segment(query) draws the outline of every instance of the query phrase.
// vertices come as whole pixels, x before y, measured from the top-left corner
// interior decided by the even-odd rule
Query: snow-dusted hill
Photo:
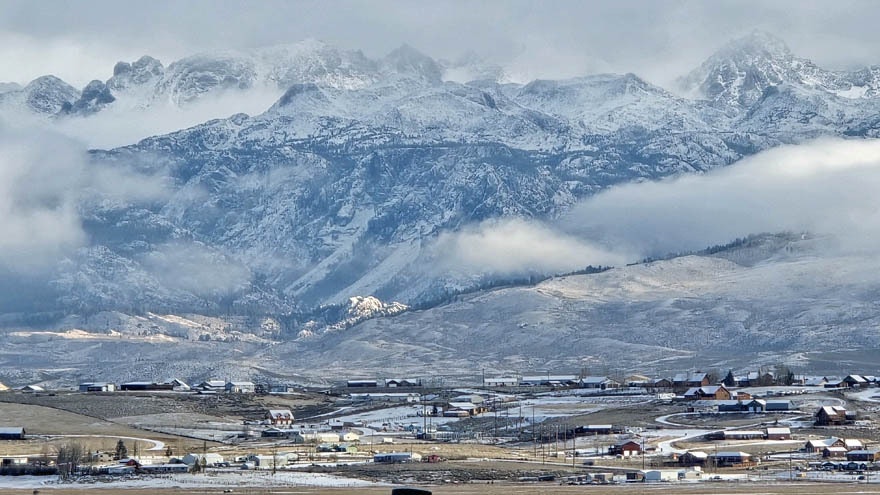
[[[478,377],[480,368],[497,373],[571,370],[605,374],[635,370],[660,376],[689,367],[726,370],[784,363],[799,372],[829,373],[847,369],[874,370],[877,362],[867,350],[880,346],[878,295],[880,291],[880,267],[875,256],[834,255],[831,239],[784,235],[756,237],[722,250],[613,269],[598,274],[557,277],[533,286],[503,288],[462,296],[449,304],[390,317],[363,319],[364,312],[385,311],[377,301],[353,300],[344,314],[360,323],[319,334],[300,335],[295,341],[282,339],[277,321],[154,315],[132,318],[116,314],[97,315],[90,321],[70,319],[51,328],[54,333],[6,330],[0,373],[11,383],[70,383],[78,379],[134,379],[157,375],[198,379],[214,376],[284,379],[318,382],[353,376],[400,374],[441,377]],[[76,331],[84,326],[97,329],[90,332]]]

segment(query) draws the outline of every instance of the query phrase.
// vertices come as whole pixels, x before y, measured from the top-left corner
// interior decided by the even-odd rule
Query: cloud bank
[[[586,265],[611,264],[615,260],[636,261],[645,257],[698,250],[756,233],[807,232],[835,237],[841,250],[879,252],[880,248],[880,141],[823,139],[801,145],[780,147],[742,160],[728,167],[702,175],[688,175],[658,182],[627,184],[612,188],[582,202],[552,226],[519,220],[480,225],[456,234],[446,234],[438,240],[447,267],[481,267],[483,272],[506,274],[534,271],[561,272],[579,269]]]
[[[169,192],[161,175],[145,175],[122,163],[112,167],[91,163],[85,147],[82,143],[59,134],[37,128],[23,129],[12,129],[0,123],[0,232],[0,268],[22,274],[45,270],[76,248],[87,244],[88,240],[82,224],[80,208],[85,199],[92,204],[135,203],[154,201],[164,198]]]

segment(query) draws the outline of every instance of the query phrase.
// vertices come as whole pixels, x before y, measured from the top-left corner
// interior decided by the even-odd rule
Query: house
[[[0,440],[24,440],[26,435],[26,430],[22,427],[0,427]]]
[[[848,388],[858,388],[867,387],[869,383],[863,376],[854,374],[846,376],[841,382],[841,386]]]
[[[845,448],[845,444],[844,440],[836,437],[829,437],[831,438],[819,439],[812,439],[807,441],[805,445],[804,450],[809,453],[818,453],[823,452],[824,449],[834,447]]]
[[[359,441],[360,437],[357,433],[350,431],[339,434],[339,441],[344,443],[357,442]]]
[[[294,422],[294,414],[288,409],[272,409],[266,412],[266,420],[267,418],[272,426],[291,426]]]
[[[613,445],[608,448],[608,455],[621,455],[624,457],[634,456],[642,453],[642,449],[641,444],[631,440]]]
[[[828,383],[828,378],[823,376],[818,377],[804,377],[803,382],[803,386],[818,387],[824,387],[824,385]]]
[[[20,388],[19,390],[26,393],[40,393],[45,392],[45,388],[42,387],[37,385],[27,385],[25,386]]]
[[[204,391],[208,391],[219,392],[225,390],[226,382],[222,380],[209,380],[201,382],[201,383],[196,387]]]
[[[688,451],[683,454],[679,455],[677,461],[679,465],[686,466],[704,466],[708,459],[708,454],[704,452],[698,451]]]
[[[515,377],[491,377],[484,380],[484,385],[487,387],[514,387],[519,385],[519,380]]]
[[[607,377],[601,376],[587,376],[580,379],[578,383],[581,388],[599,389],[601,390],[616,389],[620,387],[619,383]]]
[[[724,385],[712,385],[708,386],[694,387],[687,390],[684,395],[684,398],[688,400],[731,400],[731,395]]]
[[[639,374],[635,374],[625,377],[624,382],[627,387],[640,388],[645,388],[651,380],[651,378],[647,376]]]
[[[790,428],[786,427],[767,427],[766,430],[766,438],[769,440],[791,440],[791,433]]]
[[[345,385],[350,388],[374,388],[378,387],[378,383],[376,380],[362,379],[357,379],[353,380],[348,380]]]
[[[745,375],[735,377],[736,385],[740,387],[752,387],[773,385],[775,382],[775,375],[771,372],[750,371]]]
[[[422,380],[418,378],[392,378],[390,379],[384,379],[385,387],[422,387]]]
[[[421,455],[417,453],[403,452],[390,452],[388,453],[378,453],[374,455],[373,462],[376,463],[400,463],[417,462],[421,461]]]
[[[815,415],[816,419],[814,424],[818,425],[837,425],[844,424],[847,420],[847,412],[845,408],[841,406],[821,406]]]
[[[729,451],[731,452],[719,452],[709,456],[709,460],[711,464],[717,467],[749,467],[758,464],[753,460],[751,455],[745,452]]]
[[[707,373],[696,371],[698,372],[682,373],[676,374],[673,378],[673,388],[680,391],[709,385],[710,381]]]
[[[480,404],[474,404],[470,402],[449,402],[443,412],[443,416],[448,417],[460,417],[475,416],[487,412],[488,408]]]
[[[823,458],[845,458],[848,450],[844,447],[825,447],[821,452]]]
[[[258,469],[271,469],[275,467],[285,466],[289,463],[290,455],[282,452],[274,455],[250,455],[247,457],[247,461],[253,463],[254,467]],[[290,454],[295,455],[297,454]]]
[[[876,450],[853,450],[846,453],[846,460],[853,462],[874,462],[880,459],[880,451]]]
[[[102,382],[86,382],[78,385],[79,392],[114,392],[116,389],[116,385],[112,383]]]
[[[225,384],[225,391],[228,393],[255,393],[255,383],[248,381],[230,381]]]
[[[645,386],[646,389],[653,392],[666,391],[670,391],[674,389],[673,383],[670,379],[666,378],[657,378],[648,381]]]
[[[848,451],[855,450],[860,450],[864,448],[863,444],[860,440],[856,439],[844,439],[844,446]]]

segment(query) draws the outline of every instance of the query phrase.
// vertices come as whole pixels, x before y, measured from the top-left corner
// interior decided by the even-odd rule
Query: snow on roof
[[[602,383],[611,380],[607,377],[603,376],[587,376],[583,378],[580,381],[584,383]]]
[[[706,452],[698,451],[689,451],[685,453],[691,456],[692,457],[700,459],[704,459],[708,458],[708,454]]]
[[[823,439],[812,439],[808,441],[808,445],[809,444],[815,447],[820,447],[822,446],[829,447],[835,443],[840,439],[836,437],[830,437]]]
[[[280,410],[274,409],[268,411],[269,415],[274,418],[282,417],[283,418],[287,417],[292,418],[294,417],[291,411],[289,410]]]
[[[841,406],[822,406],[821,411],[830,416],[838,415],[846,413],[846,409]]]
[[[791,433],[790,428],[786,427],[768,427],[767,430],[767,434],[770,435],[789,434]]]
[[[765,432],[758,430],[727,430],[723,432],[725,436],[763,436]]]
[[[10,435],[11,434],[24,434],[24,428],[22,427],[0,427],[0,434]]]

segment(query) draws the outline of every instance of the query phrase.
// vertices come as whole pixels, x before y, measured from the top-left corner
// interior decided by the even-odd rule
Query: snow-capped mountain
[[[480,221],[508,217],[555,219],[580,200],[612,185],[711,170],[767,148],[820,136],[876,136],[880,101],[873,98],[876,71],[871,68],[846,74],[829,72],[791,54],[782,42],[757,34],[724,47],[685,79],[698,98],[683,98],[630,74],[589,76],[563,81],[538,80],[522,85],[484,79],[462,83],[443,77],[449,67],[406,45],[379,60],[314,42],[242,52],[196,55],[165,66],[150,57],[116,65],[108,82],[93,81],[80,93],[50,76],[0,94],[0,102],[35,94],[32,106],[48,114],[66,112],[74,120],[124,105],[148,110],[159,100],[184,106],[220,93],[284,88],[276,102],[263,113],[219,119],[119,148],[92,152],[95,164],[112,168],[133,167],[164,182],[166,193],[145,202],[91,195],[78,204],[87,243],[53,267],[37,310],[87,313],[101,310],[186,312],[208,314],[282,314],[348,303],[352,297],[375,295],[381,300],[420,304],[493,281],[494,273],[440,273],[432,267],[436,236]]]
[[[768,88],[784,85],[796,86],[805,90],[816,90],[824,95],[829,93],[848,98],[874,98],[878,92],[877,68],[866,68],[850,72],[837,72],[824,69],[807,59],[795,56],[783,41],[766,33],[756,31],[747,36],[730,42],[679,81],[682,90],[694,97],[706,99],[719,108],[735,113],[749,108],[758,103]]]

